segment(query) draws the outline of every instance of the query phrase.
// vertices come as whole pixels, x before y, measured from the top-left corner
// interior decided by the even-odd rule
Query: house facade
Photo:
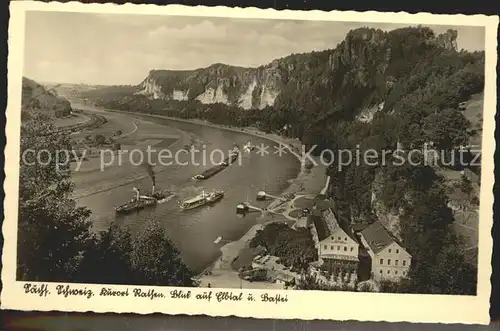
[[[358,261],[359,247],[358,242],[349,235],[348,230],[343,229],[339,224],[331,208],[330,208],[323,212],[323,218],[329,228],[330,235],[319,241],[318,246],[318,257],[325,259],[335,259],[349,261]]]
[[[334,213],[331,205],[327,202],[323,201],[322,203],[317,205],[314,211],[317,216],[313,219],[315,231],[317,234],[317,249],[319,259],[329,264],[334,264],[340,266],[346,266],[356,270],[359,261],[358,257],[359,251],[359,243],[346,222],[339,221]]]
[[[383,280],[391,280],[395,281],[407,276],[410,268],[412,257],[381,223],[377,221],[360,232],[360,239],[367,251],[371,259],[371,272],[373,279],[378,281]]]

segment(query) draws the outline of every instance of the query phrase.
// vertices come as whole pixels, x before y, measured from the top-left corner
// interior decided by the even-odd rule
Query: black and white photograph
[[[28,309],[31,299],[56,309],[119,311],[126,300],[127,312],[150,310],[169,313],[184,307],[210,305],[209,314],[230,315],[232,306],[251,317],[269,314],[299,317],[303,314],[283,311],[301,309],[310,318],[329,315],[323,300],[349,300],[350,310],[363,300],[389,300],[402,311],[402,320],[419,319],[417,308],[440,314],[439,302],[471,303],[479,309],[488,304],[490,281],[495,94],[496,34],[498,19],[431,15],[403,15],[401,20],[370,19],[376,14],[314,19],[314,15],[245,14],[245,9],[223,12],[171,9],[152,6],[118,6],[22,2],[16,6],[23,18],[11,23],[13,53],[9,54],[9,69],[14,61],[19,68],[9,72],[9,98],[5,173],[13,187],[6,196],[4,266],[13,263],[2,275],[2,301]],[[483,318],[488,311],[463,314],[464,307],[454,311],[456,319]],[[396,298],[419,302],[419,308],[401,307]],[[15,291],[4,279],[17,283]],[[257,304],[255,314],[246,311]]]

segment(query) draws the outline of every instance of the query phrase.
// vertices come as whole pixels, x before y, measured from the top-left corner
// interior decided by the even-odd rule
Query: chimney
[[[133,190],[136,191],[136,199],[139,200],[140,196],[140,190],[134,187]]]

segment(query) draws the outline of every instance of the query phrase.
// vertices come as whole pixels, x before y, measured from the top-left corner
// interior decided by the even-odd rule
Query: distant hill
[[[246,68],[217,63],[205,68],[190,70],[151,70],[148,75],[135,89],[136,95],[144,95],[151,99],[187,101],[196,100],[204,104],[220,103],[247,109],[255,108],[260,109],[270,106],[287,103],[287,95],[294,93],[300,94],[313,93],[319,97],[323,97],[320,93],[328,93],[330,97],[344,98],[350,94],[372,92],[369,98],[357,98],[363,106],[379,101],[396,80],[404,77],[408,70],[413,68],[422,53],[433,49],[450,50],[456,51],[457,31],[451,30],[435,37],[431,29],[421,28],[401,29],[389,32],[366,28],[361,28],[349,32],[344,40],[335,49],[301,54],[295,54],[275,60],[266,65],[254,68]],[[402,37],[410,37],[405,42]]]
[[[72,110],[70,102],[65,98],[56,94],[53,90],[45,88],[45,87],[31,79],[23,77],[22,86],[22,107],[24,108],[28,106],[39,108],[43,110],[52,111],[55,117],[62,117],[70,115]]]
[[[170,109],[180,109],[182,114],[169,113],[173,116],[194,117],[204,114],[205,119],[223,124],[240,125],[258,124],[264,131],[276,131],[286,127],[289,135],[301,138],[304,142],[318,144],[322,147],[331,146],[339,140],[331,134],[325,137],[325,132],[334,132],[337,124],[343,121],[368,123],[384,114],[391,114],[401,126],[390,139],[394,145],[397,139],[408,146],[420,138],[435,141],[437,129],[433,127],[436,122],[436,110],[457,109],[460,102],[468,100],[469,96],[482,91],[484,82],[484,52],[457,51],[457,31],[451,30],[436,36],[431,28],[418,26],[398,29],[387,32],[370,28],[361,28],[350,31],[336,48],[317,52],[293,54],[256,68],[244,68],[217,63],[205,68],[190,70],[151,70],[145,79],[136,86],[115,86],[90,90],[81,93],[81,97],[87,98],[104,107],[133,111],[166,111]],[[251,111],[239,114],[237,109],[246,110],[265,110],[264,112]],[[208,112],[199,113],[203,107]],[[394,123],[391,129],[396,130]]]

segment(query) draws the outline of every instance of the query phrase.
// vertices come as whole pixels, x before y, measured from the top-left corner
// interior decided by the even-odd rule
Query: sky
[[[152,69],[165,69],[176,70],[201,68],[217,63],[248,67],[259,66],[290,54],[316,51],[334,48],[342,41],[349,30],[365,26],[387,30],[404,27],[398,24],[362,23],[340,22],[243,19],[167,16],[81,13],[67,12],[33,12],[27,12],[26,21],[24,75],[41,83],[79,83],[97,85],[138,85]],[[484,50],[484,28],[463,26],[430,26],[437,34],[452,28],[458,31],[458,49]]]

